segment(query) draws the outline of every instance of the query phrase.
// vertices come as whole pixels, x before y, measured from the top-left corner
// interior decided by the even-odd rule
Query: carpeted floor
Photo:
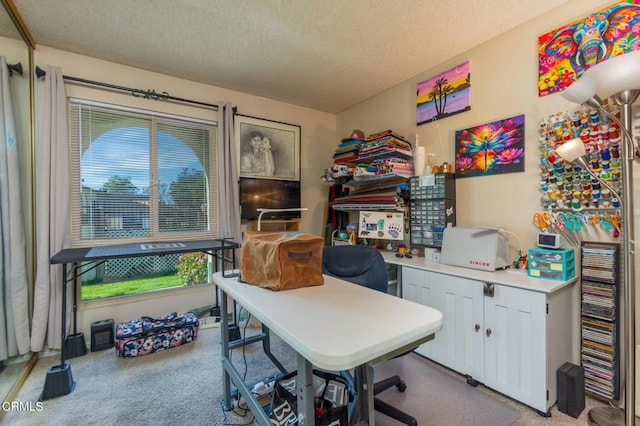
[[[41,394],[48,367],[60,361],[54,357],[43,358],[39,361],[15,400],[23,403],[23,410],[10,410],[0,417],[0,423],[11,425],[122,425],[127,424],[150,425],[228,425],[251,424],[251,414],[242,417],[232,412],[224,412],[221,408],[221,387],[220,336],[218,328],[200,330],[198,339],[191,344],[139,358],[122,359],[116,356],[113,349],[89,354],[69,360],[76,387],[70,394],[43,402],[41,410],[35,403]],[[550,419],[541,418],[531,409],[480,386],[476,388],[468,386],[461,376],[413,354],[384,363],[375,370],[378,379],[399,373],[407,383],[409,389],[403,394],[391,389],[381,394],[382,399],[403,409],[418,418],[421,425],[467,425],[586,424],[585,413],[577,420],[556,411]],[[262,352],[260,344],[247,345],[244,355],[241,349],[234,350],[233,361],[241,373],[246,370],[246,382],[255,382],[278,372]],[[272,341],[273,352],[289,370],[295,369],[295,353],[274,335]],[[377,413],[376,424],[384,426],[399,424]]]

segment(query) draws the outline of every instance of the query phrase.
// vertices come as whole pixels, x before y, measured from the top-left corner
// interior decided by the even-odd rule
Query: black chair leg
[[[374,409],[379,412],[388,416],[404,424],[411,426],[417,426],[418,424],[416,419],[408,414],[399,410],[376,397],[374,400]]]
[[[397,375],[381,380],[375,383],[374,388],[374,396],[392,387],[397,387],[398,391],[403,392],[406,390],[406,383],[398,376]]]
[[[388,416],[404,424],[412,426],[417,426],[417,420],[408,414],[392,406],[376,397],[374,400],[374,409],[379,412]],[[374,385],[374,396],[390,388],[395,387],[401,392],[406,391],[406,383],[397,375],[378,381]]]

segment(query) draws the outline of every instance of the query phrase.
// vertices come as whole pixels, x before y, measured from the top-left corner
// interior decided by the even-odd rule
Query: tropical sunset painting
[[[541,35],[538,39],[539,73],[538,89],[539,97],[564,90],[582,75],[587,69],[609,58],[633,51],[640,50],[640,0],[627,0],[622,1],[590,14],[584,18],[565,25]]]
[[[523,172],[525,152],[524,143],[524,114],[506,119],[489,123],[466,129],[456,131],[455,137],[456,151],[455,171],[456,177],[467,177],[518,172]]]
[[[462,64],[417,84],[417,110],[416,115],[417,125],[420,125],[466,111],[470,110],[470,89],[471,85],[470,74],[470,60]]]

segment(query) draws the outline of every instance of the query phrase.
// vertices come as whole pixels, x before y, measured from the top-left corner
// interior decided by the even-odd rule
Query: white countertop
[[[428,260],[423,257],[414,257],[411,259],[395,257],[395,252],[382,250],[381,252],[384,258],[387,263],[410,267],[485,282],[498,284],[546,293],[552,293],[577,281],[578,277],[563,281],[529,277],[526,270],[522,270],[511,268],[503,270],[498,270],[493,272],[455,266],[447,265]]]
[[[442,313],[432,308],[325,275],[323,285],[282,291],[275,291],[240,282],[237,277],[225,279],[220,272],[212,275],[215,284],[282,339],[301,355],[315,366],[333,371],[346,370],[381,358],[395,350],[418,341],[439,331],[442,326]]]

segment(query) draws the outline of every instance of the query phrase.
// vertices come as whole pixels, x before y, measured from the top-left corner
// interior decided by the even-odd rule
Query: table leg
[[[67,265],[66,263],[62,265],[62,303],[61,326],[61,355],[60,366],[64,366],[66,358],[66,346],[65,342],[66,338],[66,325],[67,295]]]
[[[253,413],[255,422],[262,426],[270,426],[270,421],[266,413],[239,374],[237,370],[230,361],[230,347],[229,334],[228,330],[229,326],[228,315],[228,298],[226,293],[221,290],[221,309],[222,313],[221,320],[221,331],[223,386],[223,410],[228,411],[233,409],[231,402],[231,383],[232,381],[237,389],[237,400],[243,397],[249,409]]]
[[[224,410],[231,410],[231,396],[230,377],[225,367],[229,360],[230,351],[229,347],[228,326],[229,325],[228,318],[228,305],[227,296],[224,291],[220,290],[221,294],[221,324],[220,331],[221,329],[222,363]]]
[[[66,361],[65,354],[66,356],[66,309],[67,305],[66,301],[67,293],[66,289],[67,281],[67,266],[64,262],[62,265],[62,296],[61,339],[61,350],[60,365],[56,365],[49,367],[47,373],[43,390],[38,400],[42,401],[61,396],[66,395],[73,391],[75,384],[72,375],[70,366]]]
[[[355,416],[355,420],[360,422],[358,424],[363,424],[375,425],[374,394],[373,367],[366,364],[355,368],[355,376],[357,396],[357,402]]]
[[[314,393],[313,384],[313,371],[311,363],[302,356],[303,355],[298,354],[298,369],[296,378],[297,394],[298,424],[302,426],[315,426],[315,421]]]

